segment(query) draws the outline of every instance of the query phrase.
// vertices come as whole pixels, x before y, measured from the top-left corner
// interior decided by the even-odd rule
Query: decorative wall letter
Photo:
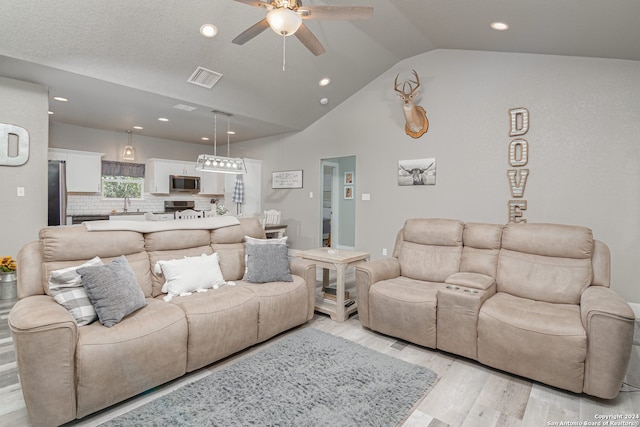
[[[25,164],[29,158],[29,135],[27,130],[19,126],[8,124],[0,123],[0,166],[19,166]]]
[[[511,141],[509,145],[509,162],[512,167],[518,167],[525,166],[528,161],[528,142],[523,139],[516,139]]]
[[[509,223],[526,223],[527,221],[523,216],[523,210],[526,210],[527,206],[527,200],[509,200],[508,204],[509,210]]]
[[[523,198],[529,173],[529,169],[519,169],[528,163],[528,142],[524,139],[514,139],[509,144],[509,162],[510,166],[518,169],[508,169],[507,174],[512,198]],[[517,108],[509,110],[510,118],[510,136],[520,136],[526,134],[529,128],[529,111],[525,108]],[[527,221],[523,216],[523,211],[527,209],[527,200],[509,200],[508,205],[510,223],[526,223]]]
[[[512,197],[517,198],[523,197],[524,192],[526,184],[527,177],[529,173],[529,169],[509,169],[507,172],[509,179],[511,193]]]
[[[529,111],[525,108],[516,108],[510,110],[511,120],[511,128],[509,136],[517,136],[526,134],[528,130],[529,124]]]

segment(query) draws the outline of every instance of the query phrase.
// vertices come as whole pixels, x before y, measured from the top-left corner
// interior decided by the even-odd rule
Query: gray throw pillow
[[[247,262],[247,271],[245,281],[256,283],[263,283],[277,281],[284,281],[289,282],[293,281],[290,273],[288,255],[288,247],[284,244],[247,244],[246,248]]]
[[[126,316],[147,305],[145,297],[135,278],[134,274],[125,257],[122,256],[103,266],[79,268],[76,272],[81,275],[83,285],[96,311],[100,322],[107,327],[111,327],[118,323]]]

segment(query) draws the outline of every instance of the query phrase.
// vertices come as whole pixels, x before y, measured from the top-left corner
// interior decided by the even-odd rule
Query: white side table
[[[316,265],[324,269],[323,274],[323,286],[326,286],[328,281],[328,270],[334,270],[337,272],[336,295],[336,302],[325,300],[320,301],[316,300],[315,310],[322,313],[329,314],[332,320],[343,322],[354,312],[358,310],[356,304],[345,307],[344,293],[345,289],[345,273],[347,268],[368,261],[370,257],[370,253],[345,250],[339,250],[331,248],[319,248],[298,252],[296,257],[308,260],[314,261]]]

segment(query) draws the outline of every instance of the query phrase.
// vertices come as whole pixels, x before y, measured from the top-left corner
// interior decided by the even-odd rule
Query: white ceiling
[[[242,46],[230,43],[233,38],[265,16],[265,11],[231,0],[68,0],[62,1],[0,0],[0,75],[49,86],[50,95],[69,98],[67,104],[50,100],[51,120],[93,128],[123,132],[138,124],[145,128],[135,134],[208,145],[199,138],[213,135],[213,109],[230,113],[235,142],[304,129],[400,60],[438,48],[532,53],[640,60],[640,0],[361,0],[329,1],[330,5],[356,4],[374,7],[374,18],[363,21],[304,21],[328,51],[315,58],[294,36],[286,38],[286,71],[282,72],[283,39],[269,29]],[[198,65],[224,75],[211,90],[186,83]],[[218,26],[218,36],[210,40],[199,35],[199,27],[207,22]],[[503,33],[489,29],[489,23],[504,20],[511,28]],[[226,141],[226,119],[218,117],[218,141]],[[177,103],[198,107],[193,113],[173,108]],[[322,77],[331,77],[332,84],[323,88],[317,84]],[[325,0],[306,0],[305,5],[325,5]],[[318,102],[325,96],[330,100],[326,106]],[[426,79],[430,70],[417,70]],[[168,123],[158,122],[157,117],[170,118]]]

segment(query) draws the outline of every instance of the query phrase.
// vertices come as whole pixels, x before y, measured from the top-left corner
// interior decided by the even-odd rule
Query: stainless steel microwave
[[[170,191],[173,192],[196,193],[200,193],[200,177],[194,176],[170,175]]]

